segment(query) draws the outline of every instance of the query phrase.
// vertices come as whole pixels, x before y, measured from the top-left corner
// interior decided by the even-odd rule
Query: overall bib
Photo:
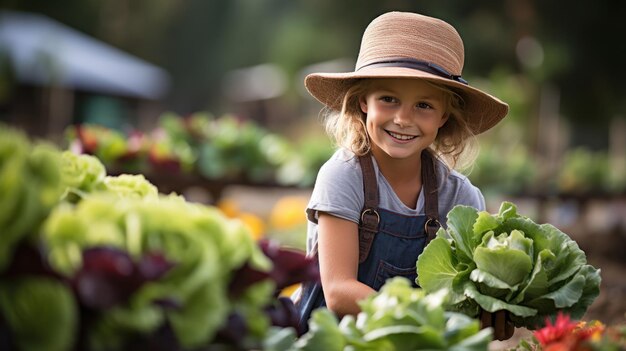
[[[402,275],[408,279],[417,287],[415,281],[417,277],[416,266],[417,259],[428,242],[434,238],[436,232],[440,226],[438,212],[438,196],[434,160],[430,152],[424,150],[422,154],[422,179],[425,197],[425,215],[409,216],[378,208],[379,198],[376,176],[372,160],[369,154],[358,158],[362,169],[365,204],[361,213],[361,219],[359,223],[359,257],[358,280],[378,291],[388,278]],[[320,281],[303,283],[300,298],[295,302],[300,314],[299,327],[301,332],[306,332],[311,312],[317,308],[326,306]],[[311,252],[312,257],[317,255],[316,245]],[[376,249],[370,250],[373,245]]]

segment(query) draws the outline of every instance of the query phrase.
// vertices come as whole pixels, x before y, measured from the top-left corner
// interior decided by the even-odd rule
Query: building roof
[[[42,15],[22,12],[0,11],[0,54],[8,54],[18,82],[37,85],[55,85],[73,89],[98,93],[146,99],[158,99],[166,93],[169,87],[169,76],[165,70],[73,29]]]

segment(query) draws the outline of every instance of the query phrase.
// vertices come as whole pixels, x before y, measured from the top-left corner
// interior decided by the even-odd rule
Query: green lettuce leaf
[[[455,244],[457,258],[461,261],[472,261],[473,253],[476,246],[480,243],[481,239],[480,234],[474,232],[473,227],[478,217],[478,213],[474,208],[467,206],[455,206],[448,215],[448,233],[454,242]]]
[[[519,305],[510,304],[502,300],[486,295],[481,294],[472,283],[468,282],[465,287],[464,291],[465,295],[477,302],[483,310],[490,312],[495,312],[501,310],[507,310],[518,316],[525,317],[536,315],[538,310],[532,308]]]
[[[345,339],[338,326],[337,317],[327,309],[322,308],[314,311],[309,322],[309,331],[296,342],[295,347],[298,350],[306,350],[315,351],[319,350],[338,351],[343,351],[345,346]]]
[[[25,277],[11,280],[5,280],[0,283],[0,312],[8,325],[18,349],[28,351],[48,350],[53,351],[63,351],[72,349],[78,328],[78,309],[70,289],[58,281],[47,278],[37,277]]]
[[[435,259],[431,260],[417,260],[417,270],[419,273],[416,283],[421,287],[428,291],[437,291],[441,289],[447,289],[450,294],[449,298],[453,304],[461,303],[465,298],[458,284],[458,277],[466,275],[465,271],[471,268],[465,265],[459,265],[448,240],[442,237],[437,237],[429,243],[422,254]],[[457,269],[458,266],[461,270]]]

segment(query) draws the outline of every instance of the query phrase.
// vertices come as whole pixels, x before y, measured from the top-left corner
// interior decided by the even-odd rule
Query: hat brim
[[[497,98],[474,87],[429,73],[409,68],[397,67],[377,67],[356,72],[338,73],[317,73],[309,74],[305,79],[305,86],[311,95],[325,105],[334,110],[340,111],[343,98],[347,90],[353,85],[356,80],[366,78],[418,78],[428,80],[449,87],[464,99],[464,115],[474,134],[481,134],[494,126],[508,114],[509,106]]]

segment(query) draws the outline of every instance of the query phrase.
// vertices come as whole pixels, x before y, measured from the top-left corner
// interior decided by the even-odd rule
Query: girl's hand
[[[480,314],[481,329],[492,327],[494,330],[494,338],[501,341],[509,339],[513,336],[514,332],[514,327],[512,323],[508,318],[508,311],[504,310],[500,310],[493,313],[485,311],[481,309]]]

